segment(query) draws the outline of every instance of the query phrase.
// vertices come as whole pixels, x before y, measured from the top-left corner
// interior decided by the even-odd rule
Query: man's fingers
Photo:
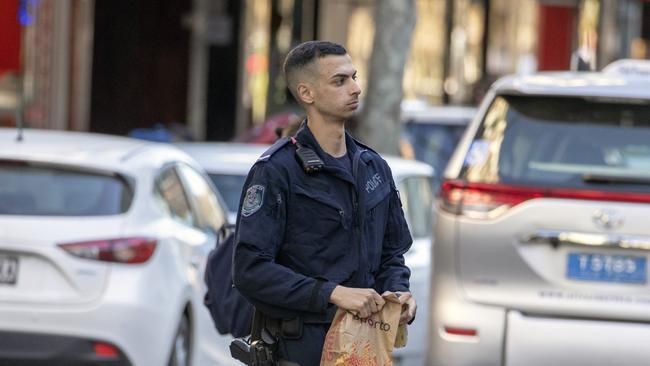
[[[377,293],[373,291],[373,299],[376,304],[377,304],[378,308],[378,310],[381,310],[383,307],[385,303],[385,300]]]
[[[378,310],[378,306],[374,300],[375,299],[370,299],[369,303],[368,304],[368,308],[371,314],[377,312]]]
[[[409,292],[402,292],[398,298],[401,304],[405,304],[412,298],[412,294]]]
[[[371,310],[370,312],[369,306],[364,306],[362,310],[360,312],[359,317],[362,318],[368,318],[371,314]]]
[[[409,308],[408,306],[410,320],[416,316],[417,309],[417,305],[414,299],[413,300],[409,302]]]

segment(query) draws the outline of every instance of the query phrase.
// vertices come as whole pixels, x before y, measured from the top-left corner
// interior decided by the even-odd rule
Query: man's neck
[[[344,121],[328,121],[321,118],[308,117],[307,124],[318,143],[323,150],[330,155],[336,158],[344,156],[347,152],[347,149],[345,141],[345,130]]]

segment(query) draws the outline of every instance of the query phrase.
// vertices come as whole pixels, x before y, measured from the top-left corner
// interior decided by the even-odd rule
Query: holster
[[[276,338],[291,339],[293,340],[302,338],[303,324],[302,318],[298,317],[291,319],[286,320],[269,318],[267,317],[264,321],[264,329],[261,336],[264,336],[265,332],[272,336]]]
[[[278,337],[289,339],[297,339],[302,337],[302,322],[299,317],[288,321],[269,318],[257,310],[254,310],[251,333],[251,336],[247,339],[237,338],[230,345],[231,356],[249,366],[301,366],[295,363],[279,359],[277,350],[278,346]]]

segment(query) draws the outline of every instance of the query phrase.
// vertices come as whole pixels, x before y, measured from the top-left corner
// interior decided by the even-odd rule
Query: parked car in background
[[[493,86],[480,108],[479,115],[468,128],[445,172],[438,203],[432,282],[429,365],[609,365],[620,363],[631,366],[648,364],[650,350],[644,343],[650,336],[650,285],[647,280],[650,243],[650,117],[650,64],[646,64],[645,73],[629,65],[592,73],[545,73],[501,79]]]
[[[402,105],[401,119],[402,123],[402,136],[400,145],[400,155],[405,158],[419,160],[431,165],[439,175],[443,172],[456,146],[469,123],[476,114],[476,108],[472,107],[446,106],[433,106],[421,103],[404,101]],[[436,191],[439,182],[436,176],[434,180],[434,188]]]
[[[174,145],[191,156],[204,168],[226,203],[230,223],[235,224],[242,191],[248,172],[257,160],[271,145],[265,145],[249,143],[224,143],[218,142],[196,143],[187,142]]]
[[[431,235],[431,211],[433,196],[431,190],[431,180],[434,175],[433,167],[420,162],[393,157],[386,158],[393,173],[395,182],[400,192],[404,211],[414,242],[405,259],[412,272],[411,277],[411,289],[418,303],[418,319],[409,328],[409,342],[406,348],[395,350],[395,365],[423,365],[426,350],[426,318],[428,311],[430,271]],[[231,215],[231,222],[235,222],[240,198],[247,174],[252,166],[268,147],[262,145],[227,143],[183,143],[176,145],[190,155],[203,166],[228,203]]]
[[[217,335],[208,312],[202,302],[205,291],[203,276],[207,252],[213,248],[217,233],[226,220],[226,213],[220,199],[200,166],[186,154],[171,146],[131,139],[94,134],[35,130],[24,130],[23,141],[16,141],[17,129],[0,129],[0,364],[35,363],[53,365],[85,364],[154,365],[235,365],[229,354],[225,338]]]
[[[426,355],[427,341],[427,318],[429,311],[429,303],[432,239],[432,225],[431,227],[433,196],[431,187],[434,176],[434,169],[427,164],[416,161],[402,159],[397,157],[386,157],[401,197],[402,206],[413,240],[413,244],[405,256],[405,261],[411,272],[411,290],[418,304],[417,318],[408,328],[408,342],[406,348],[394,349],[394,365],[399,366],[423,366]]]

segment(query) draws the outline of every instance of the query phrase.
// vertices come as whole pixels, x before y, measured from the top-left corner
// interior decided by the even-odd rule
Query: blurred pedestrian
[[[342,45],[321,41],[310,41],[299,45],[290,52],[285,60],[284,71],[288,87],[307,115],[294,138],[282,138],[260,157],[249,173],[240,204],[234,260],[234,282],[238,289],[266,318],[265,333],[274,336],[277,353],[280,359],[308,366],[319,364],[325,336],[338,306],[365,318],[382,309],[384,302],[380,294],[387,291],[401,292],[400,299],[403,305],[402,323],[411,321],[415,317],[416,303],[409,291],[409,270],[405,265],[403,255],[409,248],[412,241],[401,207],[400,199],[387,163],[375,152],[352,138],[346,131],[346,122],[353,117],[359,105],[360,89],[351,59]]]

